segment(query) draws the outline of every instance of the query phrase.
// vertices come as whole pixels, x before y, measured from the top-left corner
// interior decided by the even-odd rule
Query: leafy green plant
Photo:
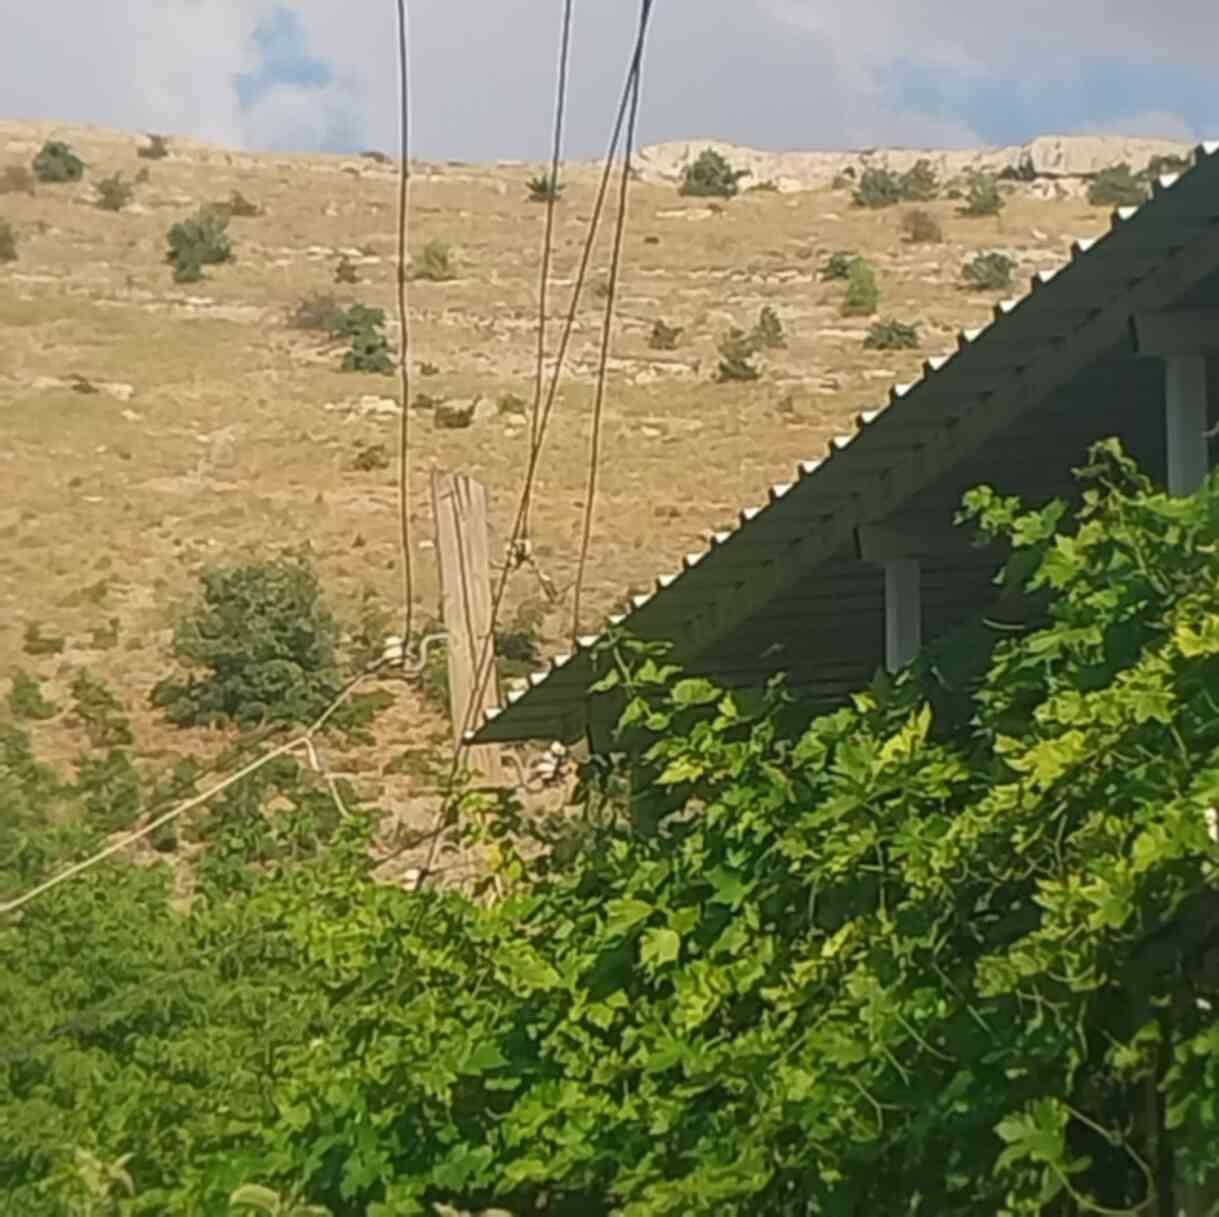
[[[9,262],[17,260],[18,256],[15,230],[8,220],[0,220],[0,262]]]
[[[156,160],[163,159],[169,156],[169,136],[147,133],[148,144],[137,148],[137,157],[144,159]]]
[[[964,264],[962,271],[963,281],[967,287],[976,290],[1004,290],[1011,287],[1016,263],[1012,258],[998,251],[988,251],[977,255]]]
[[[919,345],[917,324],[908,324],[892,319],[874,321],[863,341],[864,349],[891,350],[916,349]]]
[[[869,209],[879,209],[895,205],[903,200],[902,185],[896,174],[886,168],[867,168],[863,172],[852,194],[852,202],[854,206]]]
[[[899,178],[899,189],[902,200],[912,202],[925,202],[933,200],[938,196],[940,188],[938,176],[928,159],[920,159]]]
[[[75,155],[68,144],[62,141],[47,141],[33,159],[32,166],[33,171],[38,180],[45,183],[64,183],[80,181],[84,174],[86,164]]]
[[[299,301],[294,307],[288,317],[289,324],[295,328],[311,331],[323,331],[332,335],[339,335],[347,323],[345,310],[331,293],[313,292]]]
[[[248,199],[239,191],[234,189],[227,200],[212,204],[211,208],[219,215],[224,215],[230,218],[253,218],[264,214],[261,206]]]
[[[51,718],[58,712],[56,707],[45,699],[38,679],[19,667],[13,672],[7,703],[10,711],[17,720],[43,720]]]
[[[384,443],[375,443],[361,446],[352,462],[353,470],[361,472],[375,472],[384,470],[390,467],[391,461],[388,449]]]
[[[343,254],[335,266],[333,278],[335,282],[341,284],[354,284],[359,282],[359,275],[357,267],[347,254]]]
[[[819,269],[818,274],[820,281],[848,280],[852,262],[855,256],[852,250],[838,250],[830,254]]]
[[[410,277],[415,280],[441,282],[453,280],[457,277],[456,263],[450,246],[443,241],[434,239],[427,242],[421,251],[411,262]]]
[[[663,319],[657,318],[654,322],[648,341],[649,349],[669,351],[676,350],[685,327],[668,325]]]
[[[1122,162],[1117,165],[1106,168],[1099,172],[1089,184],[1087,198],[1090,205],[1116,207],[1137,206],[1147,200],[1148,192],[1146,181],[1133,173],[1128,162]]]
[[[213,206],[203,206],[194,216],[172,225],[167,234],[168,250],[166,261],[172,264],[175,282],[194,282],[202,278],[202,266],[224,263],[233,257],[231,241],[227,235],[228,213]]]
[[[934,216],[922,209],[913,209],[904,214],[900,225],[905,241],[910,244],[931,243],[940,243],[944,240],[941,226]]]
[[[782,349],[787,346],[786,338],[780,318],[772,306],[766,305],[761,308],[758,319],[750,334],[750,338],[756,350]]]
[[[0,194],[24,193],[33,196],[35,192],[35,178],[25,166],[19,165],[8,165],[0,169]]]
[[[993,175],[976,173],[968,178],[961,205],[957,209],[960,215],[972,218],[979,218],[998,215],[1005,205],[1006,201]]]
[[[234,1190],[229,1199],[230,1206],[256,1209],[270,1217],[331,1217],[331,1210],[324,1206],[305,1203],[299,1196],[289,1194],[283,1195],[270,1188],[258,1184],[246,1183]]]
[[[134,186],[125,180],[120,172],[101,180],[95,186],[97,194],[96,205],[99,209],[116,212],[121,210],[129,204],[134,196]]]
[[[247,725],[263,722],[304,723],[317,714],[338,689],[339,671],[336,650],[339,627],[323,599],[316,573],[307,562],[279,559],[232,566],[212,566],[202,572],[200,594],[180,613],[174,625],[172,654],[187,673],[185,680],[173,675],[157,683],[149,697],[152,705],[163,710],[170,721],[181,727],[230,722]]]
[[[843,316],[855,316],[868,315],[875,312],[879,303],[879,290],[872,267],[864,259],[857,257],[850,262],[847,279],[847,289],[841,309]]]
[[[351,347],[343,355],[340,365],[341,371],[381,374],[390,374],[395,368],[394,356],[385,333],[377,326],[371,324],[350,334]]]
[[[684,167],[678,191],[681,196],[731,198],[739,193],[741,179],[751,175],[749,170],[735,170],[722,155],[709,146],[692,162]]]
[[[761,374],[753,362],[758,348],[752,336],[738,327],[733,326],[717,342],[719,357],[716,379],[719,383],[756,381]]]
[[[565,187],[563,184],[551,179],[549,175],[537,175],[527,182],[528,195],[529,201],[539,203],[558,202]]]
[[[70,686],[73,724],[84,729],[90,744],[94,749],[130,745],[133,741],[131,727],[120,701],[104,681],[82,668],[75,675]]]

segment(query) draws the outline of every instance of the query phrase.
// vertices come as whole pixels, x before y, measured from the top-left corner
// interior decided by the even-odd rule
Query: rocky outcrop
[[[678,183],[684,169],[707,147],[717,150],[734,168],[750,170],[744,185],[770,180],[783,192],[828,187],[839,175],[875,166],[903,173],[921,159],[929,161],[943,180],[971,172],[985,172],[1026,181],[1046,180],[1058,183],[1072,193],[1104,169],[1126,161],[1135,171],[1144,169],[1154,156],[1188,157],[1192,146],[1181,141],[1110,136],[1043,136],[1021,145],[949,150],[898,148],[838,151],[768,152],[711,140],[685,140],[652,145],[639,151],[637,158],[642,180],[660,183]]]

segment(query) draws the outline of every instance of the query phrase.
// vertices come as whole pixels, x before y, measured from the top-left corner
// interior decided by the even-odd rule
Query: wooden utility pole
[[[491,595],[487,529],[487,487],[464,475],[443,475],[434,470],[432,478],[432,493],[447,648],[450,702],[456,748],[465,750],[464,763],[484,784],[502,785],[503,772],[498,751],[494,746],[464,747],[464,732],[481,726],[484,710],[497,705],[498,695],[493,638],[491,634]],[[480,691],[479,664],[484,661]]]

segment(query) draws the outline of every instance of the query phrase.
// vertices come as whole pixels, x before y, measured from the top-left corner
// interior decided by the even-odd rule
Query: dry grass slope
[[[339,611],[353,613],[366,587],[392,608],[398,585],[394,469],[353,470],[353,458],[378,443],[393,449],[393,378],[339,372],[337,354],[286,320],[307,293],[332,291],[393,315],[394,166],[325,155],[245,155],[174,139],[169,159],[137,160],[138,134],[0,122],[0,166],[27,164],[45,137],[65,138],[90,166],[84,182],[0,197],[0,214],[18,233],[20,259],[0,267],[0,689],[18,664],[36,673],[57,703],[76,668],[90,666],[137,708],[166,669],[167,612],[209,561],[307,550]],[[671,185],[638,183],[632,192],[607,406],[603,470],[583,628],[596,629],[628,589],[641,590],[808,456],[897,381],[913,379],[927,354],[949,348],[959,327],[985,322],[997,294],[961,291],[961,264],[981,250],[1002,250],[1016,262],[1016,284],[1064,259],[1070,238],[1100,230],[1106,213],[1079,200],[1044,200],[1015,187],[1000,218],[965,219],[947,199],[922,205],[943,230],[943,243],[920,245],[903,240],[901,210],[854,210],[848,190],[745,193],[721,207],[679,197]],[[544,210],[528,200],[532,165],[417,164],[413,242],[449,242],[459,269],[454,280],[413,284],[415,359],[435,366],[420,388],[441,399],[531,397],[537,281]],[[601,301],[586,293],[539,481],[534,520],[535,554],[557,587],[570,589],[577,557]],[[526,456],[529,423],[518,414],[489,411],[464,430],[435,429],[426,413],[416,414],[412,513],[418,539],[421,616],[438,605],[427,474],[432,467],[469,473],[489,485],[497,547],[508,536]],[[174,285],[164,259],[167,227],[236,190],[263,210],[230,223],[236,258],[192,285]],[[869,320],[840,317],[842,283],[819,281],[817,269],[834,250],[859,252],[876,268],[883,315],[921,323],[922,351],[877,352],[863,348]],[[377,793],[396,782],[382,771],[404,747],[442,745],[449,731],[423,704],[410,699],[381,720],[382,747],[354,751],[343,763]],[[556,327],[564,314],[595,192],[594,167],[571,169],[558,216],[553,309]],[[758,382],[715,384],[717,338],[733,324],[750,330],[764,305],[779,314],[788,344],[764,354]],[[144,758],[216,750],[220,741],[187,737],[140,710],[136,737]],[[94,207],[94,181],[148,165],[150,178],[120,214]],[[66,757],[82,744],[60,720],[36,726],[41,749]],[[69,639],[63,654],[37,657],[22,652],[29,622]],[[568,627],[571,593],[547,618],[548,645],[558,648]],[[542,597],[526,571],[514,576],[508,609]],[[683,329],[675,351],[650,349],[656,319]],[[334,285],[334,266],[344,254],[359,272],[357,286]],[[119,618],[118,645],[98,650],[93,629]],[[593,282],[606,274],[609,228],[597,251]]]

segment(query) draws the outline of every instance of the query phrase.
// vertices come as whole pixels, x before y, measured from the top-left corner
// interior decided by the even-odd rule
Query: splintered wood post
[[[456,748],[464,748],[464,731],[481,726],[484,710],[497,704],[498,698],[493,638],[487,643],[491,629],[491,594],[487,528],[487,487],[464,475],[444,475],[433,471],[432,492],[447,649],[450,701]],[[463,764],[490,785],[501,784],[503,775],[498,749],[493,746],[465,747]],[[481,692],[478,687],[480,658],[485,661]]]

